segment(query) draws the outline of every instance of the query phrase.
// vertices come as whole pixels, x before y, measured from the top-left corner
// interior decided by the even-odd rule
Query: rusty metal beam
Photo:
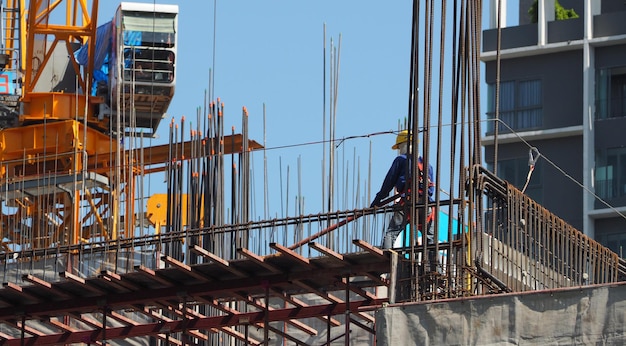
[[[74,299],[53,301],[43,301],[37,300],[37,304],[23,304],[19,308],[30,316],[53,315],[70,311],[96,311],[105,303],[111,309],[123,308],[135,304],[139,304],[159,300],[178,299],[182,290],[190,297],[220,293],[229,294],[234,291],[245,291],[251,289],[261,289],[264,282],[272,286],[291,283],[300,280],[307,280],[313,277],[322,277],[335,276],[337,268],[318,268],[313,270],[268,275],[260,277],[247,277],[234,280],[212,281],[210,287],[207,286],[207,279],[199,283],[195,282],[187,284],[182,283],[162,288],[146,289],[130,292],[121,292],[114,294],[100,290],[101,294],[95,295],[75,297]],[[375,264],[370,263],[350,266],[351,271],[358,273],[363,273],[378,266],[385,265],[383,261]],[[14,316],[14,307],[0,308],[0,319]],[[96,289],[91,284],[85,283],[81,286],[87,290]],[[86,282],[79,278],[73,278],[78,282]],[[74,277],[66,273],[66,278]],[[90,282],[101,279],[91,279]]]
[[[315,293],[331,302],[336,304],[341,303],[345,303],[344,301],[337,297],[327,292],[323,292],[311,286],[300,280],[294,282],[309,291]],[[374,322],[374,319],[372,316],[358,312],[354,313],[366,321]]]
[[[64,323],[63,323],[57,319],[50,318],[47,322],[48,323],[66,332],[70,332],[70,333],[78,331],[78,330],[69,326]]]
[[[263,302],[258,299],[248,296],[243,293],[236,293],[243,301],[258,308],[258,309],[263,310],[267,309],[270,311],[277,310],[269,306]],[[289,320],[285,321],[294,327],[312,336],[317,334],[317,330],[314,329],[303,323],[299,321],[294,319]]]
[[[262,342],[253,338],[249,337],[246,339],[245,335],[239,332],[232,328],[228,327],[223,327],[218,329],[213,327],[212,331],[214,332],[218,332],[220,331],[247,343],[247,344],[254,345],[261,345]]]
[[[376,334],[375,329],[364,324],[354,319],[350,319],[350,323],[355,325],[364,330],[372,334]]]
[[[214,299],[207,299],[204,301],[219,310],[231,315],[238,314],[242,314],[239,311],[228,307]],[[296,344],[303,344],[301,340],[298,340],[292,337],[288,334],[273,327],[269,326],[269,329],[276,334],[282,337],[284,337],[292,341],[296,342]],[[264,329],[264,323],[260,322],[255,323],[251,323],[246,321],[247,322],[241,324],[254,326],[260,329]]]
[[[87,325],[97,329],[102,329],[103,326],[102,323],[89,317],[83,315],[79,313],[70,313],[69,315],[73,316],[76,319]]]
[[[107,312],[110,317],[122,323],[124,323],[130,325],[139,325],[139,322],[133,320],[119,313],[114,311]]]
[[[225,316],[216,316],[194,319],[170,321],[161,321],[154,323],[148,323],[135,326],[111,327],[106,330],[107,339],[127,338],[141,336],[180,332],[186,329],[209,329],[239,325],[242,319],[248,323],[263,323],[265,316],[263,311],[243,313],[239,315]],[[380,307],[387,300],[382,298],[371,301],[362,300],[358,301],[352,301],[348,304],[344,303],[325,304],[321,305],[274,310],[269,312],[270,321],[282,321],[294,318],[300,319],[326,315],[337,315],[345,313],[346,309],[352,312],[357,311],[372,310]],[[12,346],[18,346],[23,342],[27,344],[48,345],[63,343],[77,343],[86,340],[93,340],[100,335],[101,330],[88,330],[71,333],[61,333],[28,337],[23,341],[18,338],[7,339],[3,345]]]
[[[310,305],[299,299],[295,297],[277,289],[273,288],[274,296],[277,296],[296,307],[310,306]],[[318,318],[325,323],[330,322],[333,326],[337,326],[341,325],[341,322],[333,318],[329,318],[328,316],[319,316]]]
[[[376,299],[376,296],[370,292],[364,290],[359,287],[356,286],[351,284],[349,285],[346,278],[342,278],[342,279],[339,283],[338,281],[338,285],[344,288],[348,288],[351,291],[365,298],[366,299]]]
[[[15,327],[16,328],[21,330],[23,328],[25,332],[34,336],[44,336],[47,334],[34,328],[27,325],[23,326],[22,321],[19,321],[15,319],[10,319],[5,321],[7,323]]]
[[[168,162],[172,152],[178,153],[177,161],[194,158],[191,153],[192,148],[195,144],[195,140],[191,141],[192,140],[181,143],[159,145],[147,147],[143,150],[144,154],[141,162],[147,167],[158,164],[163,164]],[[234,145],[227,145],[223,146],[224,152],[221,154],[227,154],[240,153],[243,143],[243,138],[241,134],[237,134],[233,135],[224,135],[224,143],[234,143]],[[255,150],[262,149],[264,146],[253,140],[248,140],[248,148],[251,150]],[[164,170],[167,167],[163,166],[158,168],[151,168],[152,171]],[[130,151],[125,152],[126,157],[129,157]],[[218,140],[214,138],[212,140],[216,142]]]

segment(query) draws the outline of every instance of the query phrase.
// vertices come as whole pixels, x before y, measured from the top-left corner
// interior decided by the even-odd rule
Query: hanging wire
[[[521,141],[531,149],[531,151],[537,155],[537,160],[541,156],[544,160],[560,172],[563,176],[567,178],[592,196],[621,217],[626,220],[626,215],[618,210],[613,206],[603,199],[590,189],[583,184],[578,181],[563,169],[546,156],[540,153],[536,147],[530,145],[520,134],[515,131],[506,123],[499,119],[491,119],[491,121],[496,121],[504,126]]]
[[[533,147],[529,149],[529,154],[528,152],[529,157],[528,162],[529,168],[529,172],[528,172],[525,184],[521,191],[524,193],[530,181],[532,173],[533,173],[536,163],[541,155],[536,147]]]

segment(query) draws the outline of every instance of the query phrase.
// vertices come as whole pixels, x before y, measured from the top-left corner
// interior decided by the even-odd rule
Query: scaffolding
[[[439,67],[434,63],[434,1],[414,1],[413,12],[408,118],[404,126],[413,136],[414,157],[421,156],[425,167],[434,162],[437,182],[449,174],[449,198],[442,198],[439,185],[432,202],[419,197],[418,179],[413,179],[409,202],[382,207],[330,210],[320,213],[252,220],[252,191],[251,154],[264,148],[249,137],[247,108],[241,110],[241,134],[225,134],[224,103],[207,98],[192,123],[171,121],[167,145],[144,146],[142,134],[133,123],[132,100],[142,101],[144,96],[131,87],[139,81],[128,75],[129,89],[118,88],[120,108],[130,108],[116,120],[104,121],[91,114],[103,100],[82,95],[46,95],[38,100],[59,99],[71,109],[80,109],[50,123],[46,114],[63,112],[27,98],[40,117],[0,131],[5,146],[0,153],[1,242],[0,339],[4,345],[101,344],[296,344],[373,344],[376,338],[374,311],[387,305],[460,299],[497,294],[615,283],[624,279],[626,268],[622,259],[534,202],[521,191],[481,166],[479,89],[480,1],[455,3],[452,78],[447,81],[443,68],[445,35],[442,29]],[[406,245],[388,249],[379,246],[390,217],[403,208],[412,221],[405,231]],[[433,208],[450,219],[435,218],[435,243],[429,244],[419,230],[426,229],[425,211]],[[147,197],[144,178],[154,172],[163,174],[166,193]],[[452,103],[449,157],[443,155],[443,101]],[[436,73],[440,88],[450,81],[453,95],[433,92]],[[144,120],[162,116],[142,107]],[[165,55],[159,60],[166,72],[173,68]],[[92,22],[85,30],[92,38],[96,31]],[[442,172],[442,160],[449,159],[449,171]],[[134,54],[135,61],[151,60]],[[158,100],[169,103],[169,95]],[[431,109],[435,99],[439,110]]]

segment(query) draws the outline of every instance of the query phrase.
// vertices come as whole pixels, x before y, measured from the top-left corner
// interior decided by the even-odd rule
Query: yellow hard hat
[[[396,142],[395,143],[391,148],[394,149],[394,150],[399,148],[399,145],[410,140],[409,136],[408,135],[408,130],[403,130],[399,132],[396,138]]]

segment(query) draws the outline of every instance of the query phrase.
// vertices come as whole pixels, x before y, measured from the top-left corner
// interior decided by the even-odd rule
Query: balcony
[[[593,25],[593,38],[612,36],[618,35],[622,35],[626,34],[626,21],[624,20],[626,17],[626,10],[621,12],[613,12],[600,14],[594,16]]]
[[[501,30],[501,49],[509,49],[537,45],[538,41],[538,26],[535,22],[531,24],[528,24],[503,28]],[[497,50],[497,38],[498,30],[496,29],[483,30],[483,52],[493,51]]]
[[[547,21],[546,36],[546,43],[550,44],[563,43],[567,43],[578,40],[582,40],[584,36],[584,19],[582,17],[563,20]],[[538,23],[532,23],[502,28],[501,50],[535,46],[538,44]],[[593,16],[593,38],[597,38],[626,35],[626,11],[604,13]],[[483,52],[491,52],[497,50],[497,29],[489,29],[483,31]]]

